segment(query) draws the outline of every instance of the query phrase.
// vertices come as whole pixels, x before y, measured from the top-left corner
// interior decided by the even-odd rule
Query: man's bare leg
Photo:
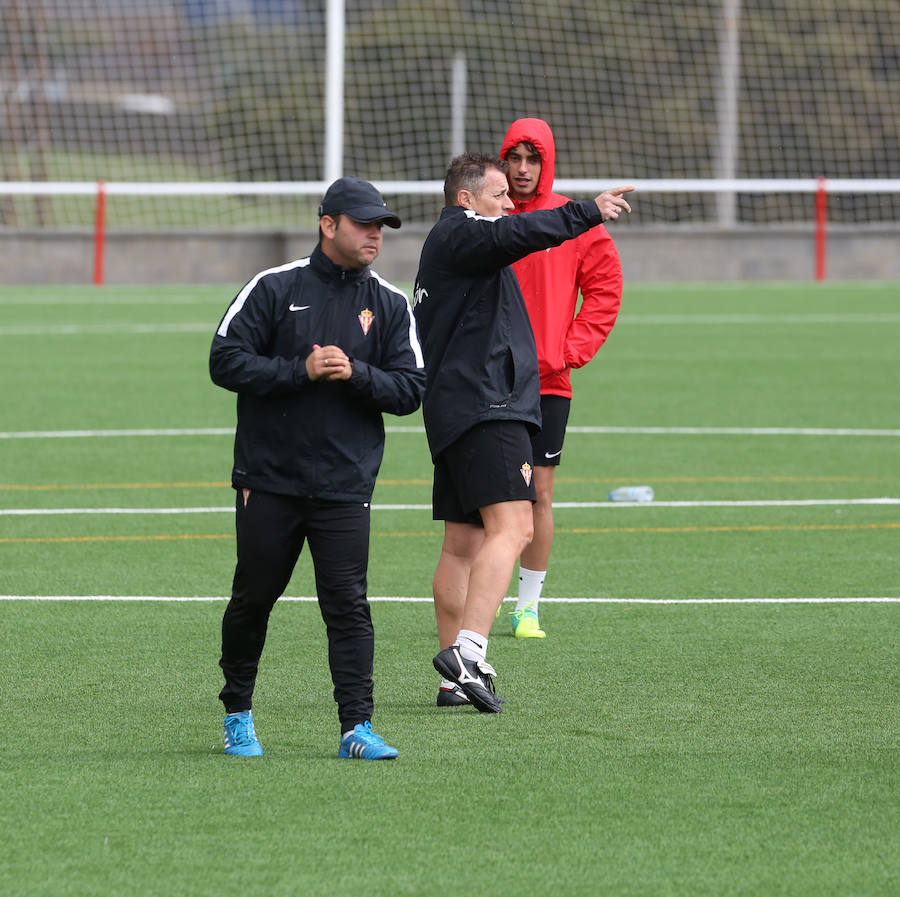
[[[485,528],[483,540],[471,564],[461,627],[452,646],[442,649],[434,659],[434,666],[446,680],[457,683],[471,703],[481,712],[499,713],[503,700],[495,694],[492,679],[495,671],[485,662],[489,633],[497,611],[506,593],[516,561],[531,538],[533,530],[531,501],[512,501],[498,503],[479,508]],[[448,572],[456,572],[445,581],[449,592],[457,595],[461,579],[460,568],[454,565],[452,552],[448,552]],[[463,539],[463,544],[471,548],[473,543]]]
[[[445,521],[444,539],[441,554],[433,579],[434,606],[440,649],[445,648],[454,643],[461,627],[473,562],[485,539],[485,531],[477,525]]]
[[[534,480],[537,500],[533,507],[534,536],[531,542],[523,551],[521,557],[522,566],[535,571],[547,571],[554,535],[554,519],[552,506],[554,487],[555,466],[535,466],[534,471]]]
[[[554,535],[554,523],[552,506],[555,466],[538,466],[534,471],[537,500],[533,509],[535,537],[522,553],[519,566],[517,603],[511,619],[514,633],[517,638],[544,638],[546,634],[540,627],[538,619],[538,608],[547,572],[547,568]]]
[[[487,639],[496,613],[506,594],[517,559],[531,540],[533,533],[532,502],[522,500],[496,503],[479,508],[484,525],[484,540],[471,566],[468,591],[463,616],[461,629],[475,632]]]

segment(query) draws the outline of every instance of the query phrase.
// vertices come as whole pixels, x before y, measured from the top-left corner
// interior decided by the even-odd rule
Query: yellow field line
[[[622,480],[647,482],[652,484],[663,483],[824,483],[868,483],[890,481],[884,478],[848,476],[744,476],[670,477],[636,476],[611,478],[607,477],[599,478],[558,476],[554,478],[556,483],[577,484],[622,482]]]
[[[712,483],[720,484],[767,483],[865,483],[894,482],[895,478],[847,476],[726,476],[694,477],[662,477],[637,475],[626,477],[575,477],[557,476],[554,481],[558,484],[602,484],[619,483],[625,480],[664,484],[682,483],[689,484]],[[86,491],[128,489],[136,490],[149,489],[228,488],[231,484],[226,481],[189,481],[182,482],[55,484],[0,484],[0,491]],[[431,486],[432,480],[420,478],[400,479],[383,478],[378,480],[379,486]]]
[[[706,533],[729,532],[765,532],[788,531],[837,531],[887,529],[900,529],[900,522],[895,523],[849,524],[797,525],[757,525],[735,526],[635,527],[586,528],[564,529],[557,529],[555,533],[582,534],[643,533]]]
[[[643,533],[658,534],[765,532],[794,531],[801,532],[900,529],[900,522],[857,524],[716,526],[646,527],[563,528],[555,530],[557,534],[613,534],[618,533],[639,534]],[[0,544],[86,542],[106,542],[188,540],[213,540],[234,539],[234,534],[154,534],[156,535],[114,536],[80,536],[0,538]],[[411,532],[373,532],[373,537],[399,538],[433,537],[442,535],[441,530]]]
[[[88,536],[44,537],[0,538],[0,544],[20,543],[97,542],[146,541],[187,540],[210,540],[233,539],[234,534],[160,534],[158,535],[123,536]]]
[[[229,487],[230,483],[223,481],[218,482],[184,482],[162,483],[123,483],[81,484],[36,484],[0,485],[0,490],[25,491],[57,491],[80,490],[120,489],[201,488],[220,488]]]

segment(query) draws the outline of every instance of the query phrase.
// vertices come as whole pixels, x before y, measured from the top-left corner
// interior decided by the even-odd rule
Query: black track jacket
[[[335,265],[317,246],[309,257],[261,272],[246,284],[228,308],[213,339],[210,355],[210,375],[215,384],[237,393],[237,424],[232,485],[280,494],[338,501],[369,501],[384,452],[383,411],[403,416],[419,408],[425,383],[424,363],[415,323],[406,295],[368,268],[352,271]],[[353,373],[348,381],[310,381],[304,364],[314,345],[338,345],[352,359]]]
[[[428,374],[422,412],[433,459],[475,424],[494,419],[522,420],[534,431],[540,428],[540,384],[534,336],[516,276],[510,264],[532,252],[556,246],[603,222],[595,201],[572,201],[558,208],[490,219],[460,207],[445,207],[423,246],[414,292],[415,313],[422,339]]]

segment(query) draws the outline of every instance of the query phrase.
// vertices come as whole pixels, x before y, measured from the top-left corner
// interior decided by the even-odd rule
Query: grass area
[[[206,370],[208,342],[236,287],[0,287],[0,380],[4,387],[0,450],[0,595],[208,597],[207,602],[0,600],[5,726],[0,737],[3,839],[0,891],[22,895],[287,895],[468,893],[598,895],[894,895],[900,887],[898,603],[701,604],[696,600],[900,598],[899,505],[857,502],[900,498],[897,285],[716,285],[629,286],[620,321],[597,360],[575,375],[576,395],[557,490],[557,535],[546,595],[577,600],[544,604],[545,642],[516,642],[500,620],[489,649],[507,705],[498,717],[435,708],[434,623],[429,602],[376,603],[376,727],[402,754],[394,764],[340,762],[322,622],[312,602],[283,602],[275,608],[254,707],[266,756],[244,762],[222,755],[217,633],[234,561],[230,458],[234,397],[212,386]],[[418,415],[395,420],[374,500],[370,595],[427,598],[442,531],[429,517],[430,465]],[[630,509],[604,501],[610,487],[652,484],[657,502]],[[292,597],[315,594],[306,554],[287,591]],[[155,430],[157,435],[109,435],[109,430]]]
[[[896,714],[888,710],[896,696],[896,610],[892,607],[821,608],[553,608],[551,641],[524,644],[500,633],[491,642],[509,704],[500,716],[437,709],[428,665],[433,648],[429,607],[375,605],[378,725],[402,751],[396,764],[351,764],[336,760],[337,739],[318,611],[311,605],[285,604],[277,607],[257,696],[257,719],[267,756],[247,763],[220,754],[215,638],[221,605],[35,604],[4,606],[7,660],[16,673],[15,742],[4,745],[6,855],[0,885],[16,894],[213,894],[237,888],[252,894],[427,894],[456,889],[493,894],[533,893],[536,880],[554,894],[891,894],[896,883]],[[467,839],[479,861],[452,848]]]
[[[201,228],[244,227],[249,228],[316,227],[319,197],[297,196],[114,196],[106,197],[106,224],[109,229]],[[153,158],[99,153],[46,153],[44,168],[36,169],[36,159],[26,154],[13,155],[0,149],[0,171],[15,173],[14,180],[78,182],[103,180],[107,182],[198,182],[239,180],[232,172],[215,170],[209,166],[192,165],[171,159],[161,161]],[[7,196],[0,211],[4,225],[21,228],[38,227],[43,228],[94,227],[97,199],[93,196]]]

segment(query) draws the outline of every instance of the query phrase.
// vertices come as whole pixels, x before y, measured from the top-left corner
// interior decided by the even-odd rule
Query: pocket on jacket
[[[487,402],[490,407],[501,407],[509,404],[516,393],[516,364],[514,354],[511,347],[505,346],[502,354],[491,360],[486,389]]]

